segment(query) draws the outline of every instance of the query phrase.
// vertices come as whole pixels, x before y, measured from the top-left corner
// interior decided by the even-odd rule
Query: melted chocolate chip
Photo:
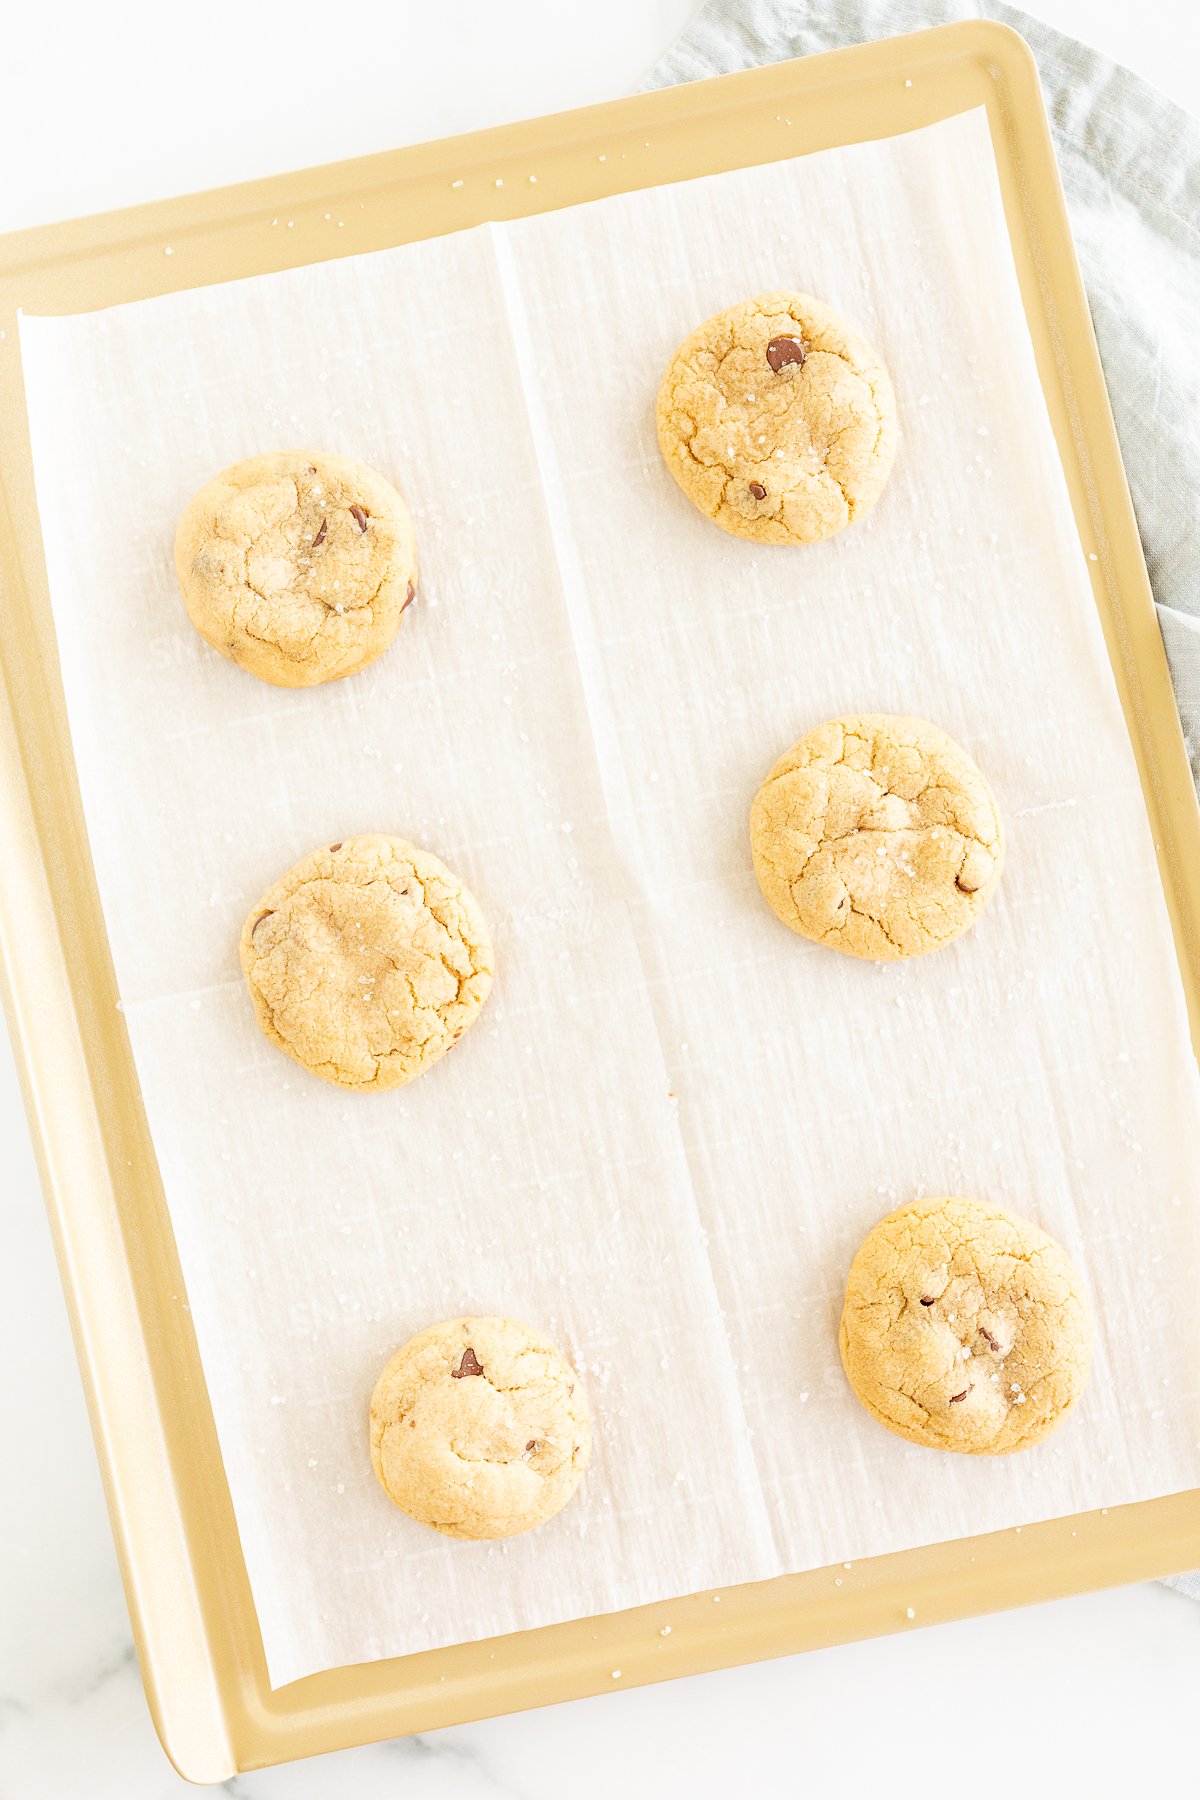
[[[251,937],[253,939],[259,927],[264,920],[273,915],[274,909],[267,909],[261,913],[255,921],[251,928]]]
[[[993,1351],[999,1351],[1000,1344],[997,1338],[988,1330],[984,1327],[980,1326],[979,1331]]]
[[[766,488],[756,481],[749,483],[749,491],[755,500],[762,501],[766,496]]]
[[[950,1403],[955,1403],[963,1401],[967,1396],[971,1390],[972,1383],[968,1388],[957,1394],[950,1397]]]
[[[766,347],[766,358],[773,373],[779,373],[784,366],[791,364],[800,366],[806,361],[808,351],[800,338],[785,335],[773,338]]]
[[[919,1303],[923,1306],[932,1306],[935,1302],[935,1297],[921,1297]]]
[[[312,475],[317,474],[317,469],[315,465],[307,465],[307,472]]]
[[[315,549],[324,541],[327,533],[327,519],[323,519],[319,529],[312,542],[312,548]]]
[[[348,509],[358,526],[361,533],[365,533],[368,527],[368,514],[360,505],[354,504]]]
[[[464,1351],[459,1366],[451,1371],[452,1378],[458,1379],[483,1375],[483,1370],[472,1348],[468,1346]]]
[[[416,590],[414,584],[410,581],[407,585],[407,592],[406,597],[401,608],[401,612],[407,608],[414,598]]]
[[[955,877],[955,886],[962,892],[966,894],[974,893],[977,889],[979,884],[970,878],[964,879],[961,874]]]

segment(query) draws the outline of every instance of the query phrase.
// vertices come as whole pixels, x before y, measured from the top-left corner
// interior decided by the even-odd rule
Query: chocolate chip
[[[769,343],[766,350],[766,358],[773,373],[778,373],[784,365],[793,364],[800,366],[806,361],[808,351],[800,338],[785,335],[773,338]]]
[[[403,612],[412,601],[414,599],[416,590],[414,584],[410,581],[407,586],[407,592],[405,600],[400,610]]]
[[[956,887],[965,894],[970,894],[978,890],[979,883],[969,878],[965,879],[961,874],[956,876],[955,883]]]
[[[317,473],[317,469],[315,465],[307,465],[307,473],[314,475]]]
[[[468,1346],[464,1351],[459,1366],[451,1371],[452,1377],[458,1379],[483,1375],[483,1370],[475,1355],[474,1349]]]
[[[273,916],[274,909],[267,909],[261,913],[255,921],[251,928],[251,937],[253,938],[262,922],[268,917]]]
[[[350,506],[348,510],[358,525],[360,533],[365,533],[368,526],[368,513],[359,505],[355,504]]]
[[[329,846],[329,851],[332,853],[338,851],[342,847],[343,841],[339,841]]]
[[[756,481],[749,484],[749,491],[755,500],[762,501],[766,496],[766,488]]]
[[[525,1450],[527,1452],[532,1452],[537,1448],[538,1440],[536,1439],[531,1439],[526,1443]]]
[[[923,1306],[932,1306],[935,1302],[935,1297],[921,1297],[919,1303]]]
[[[312,545],[313,549],[319,547],[326,537],[327,529],[327,519],[323,519],[316,535],[313,540]]]
[[[957,1394],[950,1397],[950,1403],[963,1402],[971,1390],[973,1383],[968,1388]]]
[[[980,1326],[979,1331],[993,1351],[999,1351],[1000,1344],[996,1337],[988,1330],[984,1327]]]

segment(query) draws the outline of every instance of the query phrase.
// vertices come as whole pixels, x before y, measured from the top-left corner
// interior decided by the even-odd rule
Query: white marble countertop
[[[951,1780],[971,1796],[1195,1791],[1200,1604],[1147,1585],[550,1709],[238,1778],[227,1791],[254,1800],[411,1795],[423,1800],[589,1800],[615,1792],[644,1795],[922,1794]],[[693,10],[691,0],[611,0],[591,10],[560,0],[359,1],[350,12],[300,0],[208,0],[200,30],[194,10],[123,0],[102,9],[74,0],[6,13],[8,89],[0,119],[0,230],[302,166],[609,97],[633,89]],[[14,1069],[0,1028],[0,1431],[7,1477],[0,1488],[0,1798],[13,1800],[154,1800],[186,1790],[157,1747],[143,1697]],[[1137,68],[1183,104],[1198,107],[1200,53],[1191,0],[1028,0],[1034,10]],[[328,80],[340,58],[350,79]]]

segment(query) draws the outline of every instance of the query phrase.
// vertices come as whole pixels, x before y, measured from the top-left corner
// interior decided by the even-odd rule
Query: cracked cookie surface
[[[1091,1311],[1081,1277],[1062,1247],[1033,1223],[979,1200],[955,1197],[915,1201],[888,1215],[867,1234],[849,1270],[840,1331],[841,1359],[852,1388],[867,1411],[895,1434],[922,1445],[971,1454],[1004,1454],[1032,1446],[1054,1430],[1077,1400],[1086,1383],[1091,1353]]]
[[[268,890],[246,918],[239,953],[259,1024],[266,1037],[312,1073],[345,1088],[380,1091],[411,1081],[432,1066],[473,1023],[490,990],[493,965],[488,927],[476,899],[438,858],[398,838],[368,834],[339,842],[306,856]]]
[[[389,483],[367,466],[345,457],[309,451],[287,451],[257,456],[230,466],[208,483],[189,504],[178,526],[175,548],[176,571],[188,614],[199,634],[225,657],[274,686],[304,687],[347,676],[366,666],[388,646],[417,587],[414,527],[403,499]]]
[[[830,721],[805,734],[773,767],[754,798],[750,819],[751,852],[760,889],[777,916],[796,933],[860,959],[891,960],[924,954],[957,937],[979,917],[997,883],[1003,862],[1003,827],[994,797],[980,770],[956,742],[930,722],[898,715],[868,714]]]
[[[804,544],[825,540],[868,511],[882,492],[893,463],[897,439],[895,399],[889,375],[873,348],[822,302],[797,292],[765,293],[712,316],[685,341],[668,367],[657,400],[657,430],[662,453],[678,485],[700,510],[730,534],[771,544]]]
[[[579,1484],[592,1447],[589,1413],[582,1383],[562,1353],[539,1332],[505,1317],[461,1318],[434,1325],[410,1340],[393,1356],[380,1375],[370,1402],[370,1452],[375,1473],[392,1502],[412,1517],[448,1535],[472,1540],[507,1537],[542,1524],[568,1503]]]

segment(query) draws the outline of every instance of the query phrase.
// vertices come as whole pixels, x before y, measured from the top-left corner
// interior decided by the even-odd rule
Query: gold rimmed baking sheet
[[[859,1564],[835,1595],[827,1571],[792,1578],[672,1604],[673,1634],[665,1641],[640,1611],[313,1677],[271,1692],[129,1053],[114,1007],[115,991],[75,788],[40,556],[16,350],[15,312],[73,311],[402,242],[472,224],[901,131],[981,105],[988,111],[1025,306],[1081,535],[1096,556],[1094,587],[1142,775],[1195,1029],[1196,807],[1030,60],[1018,39],[996,27],[971,24],[355,164],[9,239],[3,250],[3,575],[10,628],[4,652],[14,730],[4,739],[5,941],[11,1007],[151,1702],[168,1751],[187,1774],[213,1780],[238,1768],[609,1687],[614,1665],[628,1683],[905,1626],[909,1606],[924,1621],[1166,1570],[1197,1557],[1200,1511],[1189,1496]],[[538,183],[494,185],[516,163]]]

